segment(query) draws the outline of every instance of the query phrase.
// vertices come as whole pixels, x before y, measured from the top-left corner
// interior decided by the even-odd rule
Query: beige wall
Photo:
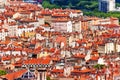
[[[45,22],[47,22],[51,24],[51,18],[52,20],[51,16],[44,16]]]

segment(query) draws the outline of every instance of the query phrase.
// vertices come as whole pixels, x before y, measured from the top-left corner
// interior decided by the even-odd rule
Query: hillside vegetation
[[[104,17],[104,18],[112,16],[113,17],[118,17],[120,20],[120,12],[110,12],[106,13],[98,11],[98,0],[44,0],[42,4],[42,6],[45,8],[51,8],[49,9],[57,8],[66,8],[79,9],[83,11],[84,15],[91,16]],[[120,2],[119,4],[120,0],[117,0],[116,6],[120,7]]]

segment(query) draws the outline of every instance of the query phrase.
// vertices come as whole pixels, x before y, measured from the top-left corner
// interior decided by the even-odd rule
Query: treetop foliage
[[[116,17],[120,19],[120,12],[108,12],[106,13],[98,11],[98,0],[44,0],[42,4],[43,7],[46,8],[51,8],[49,9],[58,8],[63,8],[64,10],[64,8],[79,9],[83,11],[84,15],[91,16],[104,17],[102,18],[111,17]],[[120,7],[120,0],[116,0],[117,4],[116,2],[116,6]]]

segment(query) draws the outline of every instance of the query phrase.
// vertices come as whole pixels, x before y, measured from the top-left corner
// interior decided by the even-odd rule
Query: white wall
[[[72,23],[73,22],[69,21],[67,23],[67,32],[72,32]]]
[[[111,11],[115,10],[115,0],[109,0],[109,11]]]
[[[40,18],[38,19],[39,25],[43,25],[45,23],[45,19],[44,18]]]
[[[13,55],[21,55],[21,51],[11,51],[13,52],[9,51],[5,51],[7,52],[4,52],[4,54],[8,55],[12,54]],[[26,55],[28,54],[24,51],[22,51],[22,54]]]
[[[17,36],[21,36],[21,35],[25,30],[25,32],[29,32],[35,30],[35,27],[30,27],[32,28],[18,28],[17,31]]]
[[[119,52],[120,52],[120,45],[118,43],[116,46],[116,51]]]
[[[70,24],[72,23],[68,22],[52,22],[51,26],[52,25],[53,28],[54,26],[54,30],[60,32],[60,31],[63,32],[67,32],[67,28],[70,28],[71,29],[71,25]],[[69,26],[70,26],[70,27],[66,27]],[[70,31],[69,29],[68,31]]]
[[[8,32],[0,32],[0,40],[5,40],[6,36],[8,36]]]
[[[10,26],[8,27],[9,35],[10,36],[16,36],[17,34],[17,26],[19,25],[12,25],[14,26]]]
[[[114,43],[106,43],[105,46],[105,53],[112,53],[110,52],[114,51],[115,47],[114,49]]]

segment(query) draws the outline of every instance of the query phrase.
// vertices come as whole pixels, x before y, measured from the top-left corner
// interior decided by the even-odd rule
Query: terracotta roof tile
[[[85,69],[80,71],[81,73],[85,73],[93,71],[90,69],[86,69],[88,68]]]
[[[58,72],[63,73],[64,70],[62,69],[54,69],[50,72],[56,73],[60,73]]]
[[[73,56],[76,58],[85,58],[85,55],[83,54],[78,53]]]
[[[55,42],[59,43],[63,42],[65,46],[67,45],[67,41],[66,37],[60,36],[58,36],[55,41]]]
[[[90,60],[92,60],[96,61],[100,58],[97,56],[92,56]]]
[[[0,44],[6,45],[11,42],[9,41],[1,41]]]
[[[35,58],[24,61],[24,64],[49,64],[50,62],[50,58],[42,58],[34,59]]]
[[[4,61],[11,60],[13,58],[9,56],[3,56],[2,59]]]
[[[28,71],[25,69],[23,70],[18,71],[8,74],[6,74],[5,77],[6,78],[9,80],[13,80],[22,76],[22,74],[23,74]]]

